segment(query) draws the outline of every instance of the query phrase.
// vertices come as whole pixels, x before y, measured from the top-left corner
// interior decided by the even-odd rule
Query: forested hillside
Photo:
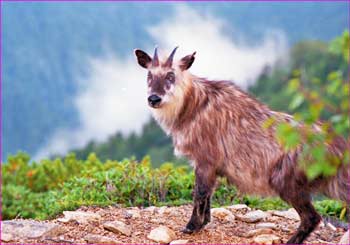
[[[57,128],[76,127],[80,124],[73,103],[74,97],[80,89],[76,80],[87,75],[86,57],[97,57],[103,55],[105,51],[109,50],[121,57],[129,57],[135,47],[143,47],[154,44],[146,28],[166,18],[174,11],[173,3],[51,3],[7,2],[2,4],[2,49],[2,82],[3,110],[2,139],[2,161],[10,154],[22,150],[34,155],[49,139]],[[245,43],[256,43],[267,29],[281,30],[287,34],[288,41],[293,44],[305,39],[328,41],[343,31],[347,24],[347,3],[219,3],[187,3],[193,8],[204,13],[218,15],[230,24],[227,33],[233,38],[239,39],[243,34]],[[85,157],[89,150],[97,150],[103,159],[110,158],[122,158],[133,154],[138,158],[147,153],[151,154],[157,163],[167,160],[172,160],[169,141],[150,121],[141,136],[136,135],[122,136],[117,132],[107,143],[98,146],[91,143],[83,150],[77,152],[80,157]],[[279,68],[270,75],[262,76],[255,88],[250,89],[264,101],[268,102],[268,86],[261,86],[263,79],[274,80],[287,77],[291,69]],[[272,96],[276,103],[271,101],[272,108],[277,104],[281,110],[288,101]],[[310,43],[322,52],[322,44]],[[330,66],[335,65],[337,61],[328,61]],[[271,82],[271,86],[282,86],[278,83]],[[319,59],[310,57],[310,63]],[[304,59],[299,53],[298,59]],[[315,69],[322,69],[314,65]],[[256,92],[261,89],[260,95]],[[327,55],[324,51],[321,55]]]

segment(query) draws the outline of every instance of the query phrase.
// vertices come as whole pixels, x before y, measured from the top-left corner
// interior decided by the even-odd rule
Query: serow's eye
[[[175,81],[175,74],[172,72],[168,72],[166,76],[166,81],[167,79],[170,83],[174,83]]]

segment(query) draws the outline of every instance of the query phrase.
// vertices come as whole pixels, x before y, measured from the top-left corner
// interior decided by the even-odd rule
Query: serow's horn
[[[154,54],[154,56],[152,60],[152,66],[155,66],[153,67],[158,66],[159,66],[159,60],[157,51],[157,47],[155,47]]]
[[[175,47],[174,49],[168,58],[165,64],[166,67],[171,67],[172,65],[174,56],[176,51],[178,47]]]

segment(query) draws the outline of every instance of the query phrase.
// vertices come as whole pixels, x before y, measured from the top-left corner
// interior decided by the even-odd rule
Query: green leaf
[[[317,177],[323,172],[322,167],[320,164],[313,164],[309,166],[308,167],[306,172],[308,179],[310,179],[311,180],[316,178]]]
[[[335,77],[335,78],[328,79],[331,81],[327,87],[326,85],[326,89],[328,93],[332,95],[337,93],[341,85],[341,83],[342,83],[340,78],[339,77]],[[335,72],[337,75],[335,76],[340,76],[337,74],[339,73]]]
[[[318,145],[314,147],[311,150],[312,157],[318,162],[324,162],[325,160],[325,156],[326,150],[324,145]]]
[[[276,133],[279,140],[285,148],[287,150],[294,149],[300,142],[300,136],[298,130],[287,123],[282,123],[277,126],[277,128]]]
[[[304,101],[304,96],[301,94],[299,93],[295,95],[292,100],[289,106],[290,111],[291,110],[294,110],[298,108]]]
[[[323,109],[324,107],[324,105],[321,101],[320,103],[316,103],[312,104],[309,105],[309,112],[311,121],[314,122],[318,120]]]
[[[289,93],[293,93],[299,88],[300,84],[300,80],[297,78],[293,78],[295,79],[291,79],[288,84],[287,92]]]
[[[343,208],[340,214],[339,219],[342,220],[344,219],[345,215],[347,210],[346,207],[343,207]]]
[[[331,81],[336,80],[340,78],[341,78],[341,72],[339,71],[334,71],[330,73],[329,73],[327,77],[327,79]]]

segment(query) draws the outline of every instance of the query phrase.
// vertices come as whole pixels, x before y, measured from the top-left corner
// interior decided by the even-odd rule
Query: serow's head
[[[145,52],[136,48],[135,53],[139,65],[144,68],[148,70],[147,80],[148,88],[148,104],[153,108],[160,108],[171,101],[173,99],[176,87],[181,80],[182,72],[190,68],[195,58],[195,52],[182,58],[177,64],[173,64],[173,60],[177,47],[176,47],[169,56],[164,62],[160,61],[158,55],[156,47],[152,58]]]

